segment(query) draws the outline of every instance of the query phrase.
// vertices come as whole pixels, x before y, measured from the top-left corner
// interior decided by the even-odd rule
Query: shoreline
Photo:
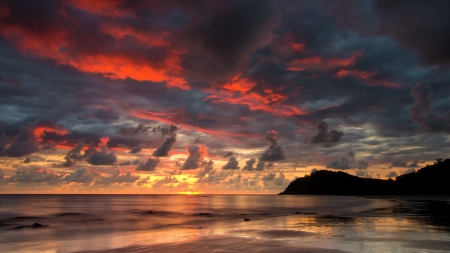
[[[166,243],[147,245],[134,245],[127,247],[104,250],[84,251],[78,251],[74,253],[122,253],[129,252],[142,253],[147,252],[170,253],[182,250],[183,253],[213,252],[234,253],[250,252],[261,253],[271,253],[275,251],[286,253],[350,253],[352,252],[333,249],[319,248],[295,245],[286,241],[276,240],[270,240],[239,237],[215,235],[208,236],[203,236],[192,240],[176,243]]]

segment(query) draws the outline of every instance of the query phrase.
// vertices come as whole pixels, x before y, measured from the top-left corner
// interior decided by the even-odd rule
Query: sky
[[[321,169],[340,170],[356,176],[386,179],[414,171],[439,158],[448,158],[450,150],[450,15],[450,1],[381,0],[303,1],[201,1],[167,0],[163,1],[89,0],[0,1],[0,193],[223,193],[242,194],[279,193],[294,179]]]

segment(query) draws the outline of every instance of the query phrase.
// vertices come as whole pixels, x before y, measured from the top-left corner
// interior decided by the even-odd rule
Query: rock
[[[302,212],[296,212],[293,214],[302,214]]]
[[[39,223],[35,223],[29,227],[36,228],[43,228],[48,226],[44,225],[43,225]]]
[[[245,217],[244,221],[250,221],[250,219],[246,218]]]
[[[213,214],[209,213],[200,213],[197,215],[202,216],[209,216]]]

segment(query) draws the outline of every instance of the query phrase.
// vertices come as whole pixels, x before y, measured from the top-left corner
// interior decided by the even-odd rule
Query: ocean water
[[[338,249],[350,252],[450,252],[450,232],[444,228],[404,216],[377,212],[395,204],[393,201],[340,196],[286,196],[264,195],[0,195],[0,252],[74,252],[108,250],[138,245],[170,244],[198,240],[213,236],[234,237],[272,241],[282,241],[294,245],[331,249]],[[36,222],[44,227],[37,227]]]

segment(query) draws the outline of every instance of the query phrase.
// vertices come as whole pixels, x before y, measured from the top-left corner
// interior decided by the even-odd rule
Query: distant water
[[[385,200],[376,200],[352,197],[328,196],[225,195],[45,195],[0,195],[0,252],[72,252],[90,250],[100,250],[125,247],[138,244],[172,243],[212,235],[227,235],[254,238],[285,239],[281,230],[294,230],[308,233],[312,236],[293,241],[316,247],[319,243],[318,238],[326,239],[334,234],[333,229],[348,227],[352,232],[362,228],[353,218],[349,221],[344,220],[321,223],[320,217],[330,215],[342,217],[354,215],[365,211],[388,206],[392,204]],[[326,247],[350,250],[352,243],[340,243],[336,243]],[[371,251],[351,251],[355,252],[373,252]],[[244,219],[250,219],[245,223]]]

